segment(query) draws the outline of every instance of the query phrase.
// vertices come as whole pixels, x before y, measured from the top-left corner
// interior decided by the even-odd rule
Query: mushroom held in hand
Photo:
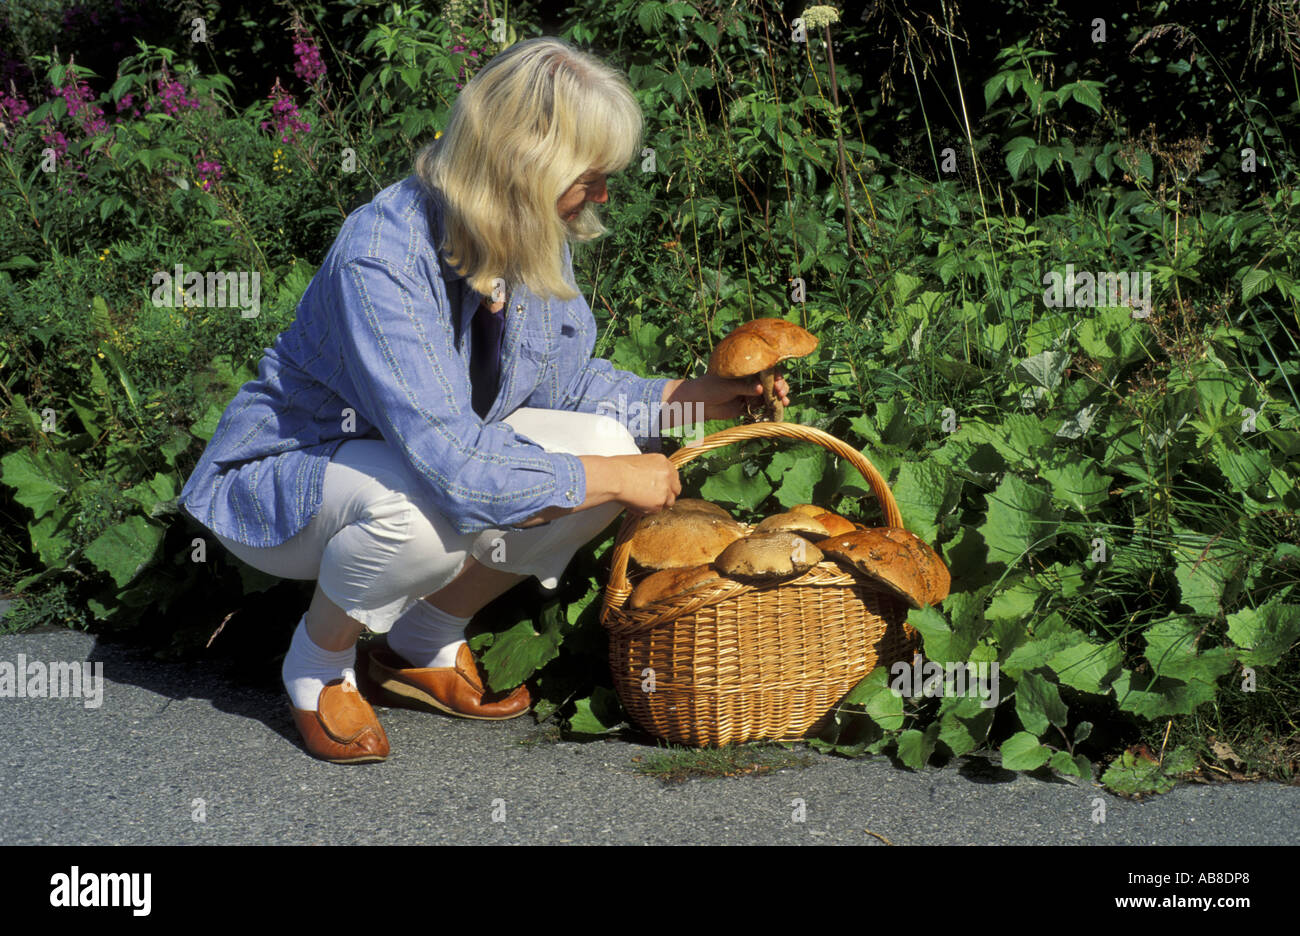
[[[657,569],[676,569],[710,562],[730,544],[744,536],[746,530],[723,509],[706,501],[694,499],[677,499],[673,506],[641,518],[631,540],[630,558],[644,568]]]
[[[783,532],[769,533],[757,533],[729,545],[714,561],[715,568],[726,576],[739,579],[767,580],[787,578],[804,573],[822,560],[822,551],[798,534]]]
[[[828,557],[873,579],[908,602],[914,608],[937,604],[948,595],[951,582],[948,570],[936,552],[916,535],[899,528],[882,527],[861,530],[851,533],[833,536],[819,542],[818,546]]]
[[[818,339],[802,327],[778,318],[763,318],[747,322],[735,329],[717,344],[710,358],[708,373],[725,378],[758,377],[763,387],[764,413],[771,421],[780,422],[783,418],[783,405],[775,398],[773,387],[777,366],[782,360],[809,355],[818,345]]]

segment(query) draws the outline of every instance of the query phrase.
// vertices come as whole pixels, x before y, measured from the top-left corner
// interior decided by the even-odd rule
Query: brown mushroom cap
[[[692,498],[676,498],[672,507],[666,509],[681,512],[694,512],[701,513],[727,520],[734,520],[730,513],[725,509],[716,504],[705,500]]]
[[[726,378],[738,378],[756,374],[774,367],[781,361],[789,358],[805,356],[815,350],[819,342],[817,338],[798,325],[778,318],[754,319],[737,327],[716,345],[710,358],[708,373]]]
[[[831,531],[822,523],[811,517],[791,511],[772,515],[764,519],[753,528],[753,533],[784,532],[790,532],[799,534],[811,539],[819,540],[831,535]]]
[[[693,499],[678,499],[673,506],[641,518],[631,540],[630,558],[642,567],[662,570],[688,567],[710,562],[729,545],[745,535],[745,531],[724,509],[705,501]]]
[[[822,551],[799,535],[785,532],[771,533],[757,533],[730,545],[713,561],[717,570],[726,576],[741,579],[769,580],[786,578],[803,573],[822,560]]]
[[[796,504],[786,512],[803,514],[812,517],[816,517],[826,512],[826,508],[817,505],[809,504]]]
[[[819,548],[829,557],[866,575],[905,599],[914,608],[937,604],[948,595],[951,582],[948,570],[935,551],[916,535],[899,528],[882,527],[859,530],[851,533],[832,536],[818,543]]]
[[[855,531],[859,528],[855,523],[842,516],[830,512],[826,512],[812,517],[828,530],[828,536],[834,536]]]
[[[722,580],[720,574],[708,563],[685,568],[667,569],[652,573],[636,585],[628,600],[628,605],[634,609],[640,609],[655,602],[691,591],[709,583]]]

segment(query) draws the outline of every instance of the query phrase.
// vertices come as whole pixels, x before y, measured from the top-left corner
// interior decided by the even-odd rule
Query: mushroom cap
[[[878,527],[832,536],[818,543],[818,547],[829,557],[866,575],[900,596],[915,608],[939,603],[948,595],[951,582],[948,570],[936,552],[914,533],[898,528]]]
[[[709,583],[722,580],[719,574],[709,563],[694,566],[656,571],[640,581],[633,590],[628,600],[629,606],[634,609],[640,609],[655,602],[691,591]]]
[[[716,504],[702,499],[688,498],[677,498],[672,506],[666,509],[682,512],[697,512],[728,520],[735,520],[728,511]]]
[[[817,517],[826,512],[826,508],[817,505],[809,504],[797,504],[790,508],[787,512],[792,513],[798,513],[813,517]]]
[[[764,318],[749,321],[737,327],[716,345],[710,358],[708,373],[725,378],[737,378],[752,375],[773,367],[781,361],[793,357],[802,357],[814,351],[819,343],[818,339],[800,326],[780,318]]]
[[[792,532],[817,541],[831,535],[831,530],[814,518],[791,511],[772,515],[764,519],[753,528],[753,533],[783,532]]]
[[[672,569],[694,566],[711,561],[730,544],[745,535],[745,530],[722,508],[702,500],[680,498],[670,507],[641,518],[631,540],[630,558],[642,567],[654,569]]]
[[[713,562],[717,570],[726,576],[741,579],[769,580],[786,578],[802,574],[822,560],[822,552],[818,547],[797,534],[785,532],[757,533],[729,545]]]
[[[826,512],[812,518],[827,529],[829,537],[852,532],[859,528],[856,524],[844,517],[830,512]]]

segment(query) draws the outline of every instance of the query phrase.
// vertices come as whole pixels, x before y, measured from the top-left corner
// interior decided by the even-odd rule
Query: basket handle
[[[680,448],[669,457],[670,463],[676,468],[709,451],[731,444],[757,438],[785,437],[816,444],[843,458],[854,466],[868,483],[873,493],[883,508],[885,525],[902,529],[903,522],[896,502],[883,476],[862,453],[822,430],[796,423],[780,422],[760,422],[754,424],[734,426],[709,435],[698,441]],[[641,517],[626,515],[616,535],[610,580],[605,590],[604,603],[605,611],[622,606],[631,592],[626,572],[630,556],[631,540]]]

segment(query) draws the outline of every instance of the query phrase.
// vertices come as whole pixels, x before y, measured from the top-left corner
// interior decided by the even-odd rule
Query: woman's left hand
[[[728,420],[740,418],[746,411],[751,400],[761,405],[762,386],[758,378],[742,378],[730,379],[709,375],[693,378],[687,395],[689,399],[704,404],[704,419],[709,420]],[[785,406],[789,405],[789,387],[784,377],[777,377],[774,381],[774,396]]]

